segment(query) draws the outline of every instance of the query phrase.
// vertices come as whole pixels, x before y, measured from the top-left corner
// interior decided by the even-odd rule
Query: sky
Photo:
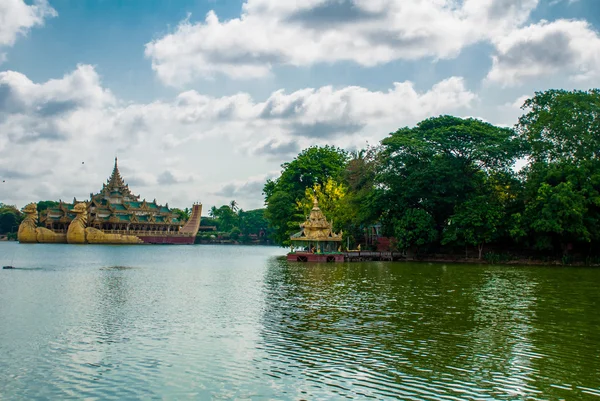
[[[85,200],[102,188],[118,155],[120,172],[135,194],[182,209],[199,200],[207,209],[235,200],[245,211],[263,206],[262,188],[266,179],[278,177],[282,163],[292,160],[302,149],[314,145],[331,145],[350,150],[378,143],[390,133],[430,117],[446,114],[478,118],[501,126],[513,126],[522,112],[523,101],[538,91],[557,88],[584,89],[600,87],[600,0],[315,0],[293,1],[269,0],[0,0],[0,202],[20,206],[40,200]]]

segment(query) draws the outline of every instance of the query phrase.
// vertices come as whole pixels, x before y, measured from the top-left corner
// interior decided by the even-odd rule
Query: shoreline
[[[587,263],[582,260],[575,260],[565,263],[560,259],[549,260],[530,258],[516,258],[508,260],[490,260],[473,258],[457,257],[453,255],[428,256],[418,257],[409,260],[399,253],[382,252],[385,256],[381,257],[381,252],[373,252],[369,251],[353,252],[345,252],[345,254],[350,257],[344,262],[350,263],[359,262],[382,261],[428,263],[448,263],[461,264],[484,265],[520,266],[585,267],[600,267],[600,263]],[[255,246],[278,247],[286,251],[281,257],[285,258],[289,252],[289,248],[283,247],[272,243],[244,242],[238,242],[230,240],[223,240],[219,241],[203,241],[194,243],[189,245],[212,245],[235,246]],[[17,239],[0,238],[0,242],[5,242],[18,243]]]

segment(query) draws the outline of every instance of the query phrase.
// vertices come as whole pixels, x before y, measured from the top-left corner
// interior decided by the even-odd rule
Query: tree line
[[[267,221],[264,214],[266,209],[242,210],[236,201],[232,200],[229,204],[218,207],[214,206],[211,207],[208,218],[203,217],[201,221],[201,226],[211,226],[215,228],[215,231],[199,232],[198,237],[199,241],[228,240],[244,243],[260,243],[265,244],[270,242],[269,236],[270,232]]]
[[[352,152],[329,146],[307,148],[291,161],[283,164],[280,177],[266,182],[263,192],[267,206],[265,215],[273,231],[273,240],[282,245],[289,245],[289,235],[299,230],[315,197],[336,230],[343,230],[346,239],[353,244],[362,242],[365,228],[380,224],[384,235],[393,238],[392,246],[410,256],[421,254],[454,254],[474,252],[474,257],[498,257],[503,254],[528,255],[535,257],[560,257],[567,261],[574,257],[591,259],[599,257],[600,233],[600,90],[584,91],[551,90],[537,93],[522,105],[523,114],[513,128],[500,127],[477,119],[448,116],[429,118],[411,127],[403,127],[390,134],[377,145]]]

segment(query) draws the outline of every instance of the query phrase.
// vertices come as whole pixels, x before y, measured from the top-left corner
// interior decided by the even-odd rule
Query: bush
[[[235,227],[230,231],[229,236],[232,240],[237,241],[239,238],[241,234],[241,230],[237,227]]]

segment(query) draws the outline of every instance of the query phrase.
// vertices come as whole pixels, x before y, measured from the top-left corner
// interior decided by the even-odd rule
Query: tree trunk
[[[479,260],[483,259],[482,258],[482,253],[484,245],[483,243],[482,243],[478,245],[479,256]]]
[[[411,246],[406,250],[406,259],[409,260],[414,260],[416,256],[417,252],[417,246],[413,246],[415,245]]]

